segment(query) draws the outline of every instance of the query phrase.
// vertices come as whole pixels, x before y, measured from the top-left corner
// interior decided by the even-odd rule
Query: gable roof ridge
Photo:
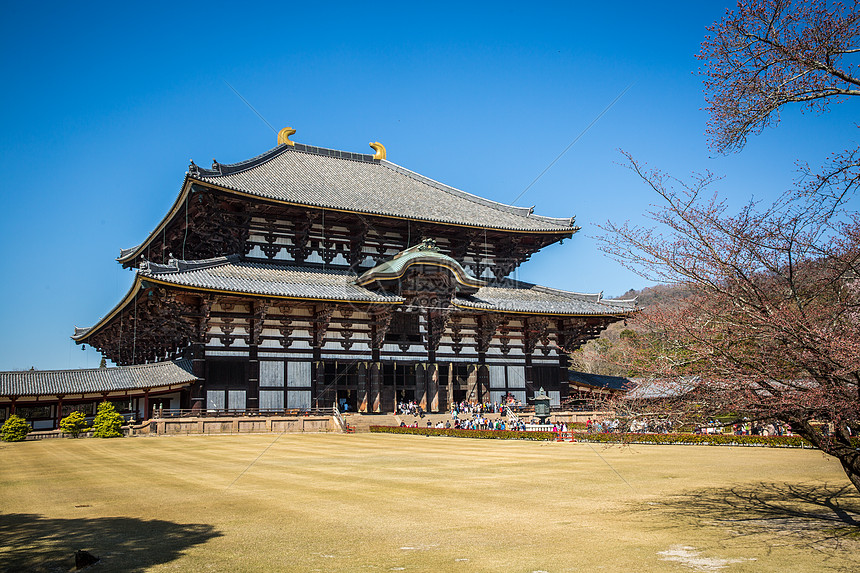
[[[595,302],[602,302],[602,293],[579,293],[536,284],[506,277],[488,286],[504,288],[524,289],[533,290],[537,292],[570,298],[577,300],[583,300]]]
[[[437,189],[479,204],[511,213],[519,216],[540,218],[549,222],[569,226],[564,223],[566,221],[572,221],[573,218],[550,218],[533,215],[533,211],[534,207],[518,207],[487,199],[442,183],[426,176],[420,174],[409,169],[384,159],[380,160],[380,164],[400,174],[431,186]]]
[[[218,177],[240,173],[265,164],[286,152],[297,152],[343,160],[370,163],[379,163],[379,160],[375,159],[373,155],[326,148],[299,143],[293,145],[281,144],[252,158],[232,164],[222,163],[216,163],[209,169],[197,166],[193,173],[189,172],[191,176],[196,178],[205,177]]]
[[[187,171],[187,174],[193,177],[216,177],[241,172],[263,164],[278,156],[289,149],[291,147],[285,144],[281,144],[249,159],[234,163],[215,163],[212,168],[206,168],[195,165],[196,169]],[[217,164],[217,169],[213,167]]]
[[[140,273],[146,276],[153,276],[215,267],[237,262],[240,260],[239,255],[233,255],[223,256],[197,260],[185,260],[173,258],[169,259],[168,264],[161,264],[148,261],[141,262]]]
[[[285,270],[295,272],[322,274],[354,278],[359,275],[352,268],[342,267],[318,267],[314,266],[290,264],[286,265],[281,262],[242,259],[236,255],[231,255],[228,259],[235,256],[235,259],[228,260],[226,264],[258,269],[256,268],[271,270]]]
[[[552,287],[537,285],[534,290],[548,294],[552,294],[568,298],[572,298],[578,300],[585,300],[593,302],[603,302],[602,296],[602,292],[598,293],[581,293],[554,288]]]

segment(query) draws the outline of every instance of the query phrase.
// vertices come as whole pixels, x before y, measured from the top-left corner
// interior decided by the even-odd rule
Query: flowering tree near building
[[[648,168],[628,155],[628,165],[662,200],[649,215],[656,227],[606,224],[603,248],[626,265],[653,280],[680,285],[689,294],[678,305],[648,309],[643,317],[657,332],[642,349],[648,357],[652,375],[672,381],[692,374],[700,377],[688,409],[700,416],[731,412],[753,419],[780,420],[824,452],[837,458],[854,486],[860,491],[860,451],[855,442],[860,420],[860,218],[853,206],[860,174],[857,148],[834,154],[820,172],[805,169],[806,183],[769,205],[750,203],[736,214],[710,189],[717,179],[706,173],[686,182]],[[708,129],[714,148],[722,153],[742,149],[747,137],[777,123],[782,106],[797,104],[821,111],[831,104],[860,94],[860,83],[851,60],[858,52],[858,3],[848,5],[770,0],[746,0],[711,29],[701,53],[710,121]]]

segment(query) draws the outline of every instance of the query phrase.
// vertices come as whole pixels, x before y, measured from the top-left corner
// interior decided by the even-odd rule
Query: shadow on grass
[[[727,527],[737,536],[769,535],[771,545],[783,538],[785,545],[805,544],[818,551],[855,549],[860,546],[860,493],[851,485],[769,483],[760,483],[727,488],[696,490],[665,499],[660,505],[672,515],[683,518],[698,525],[713,524]]]
[[[141,572],[150,567],[177,559],[184,550],[222,535],[209,524],[182,524],[159,520],[147,520],[124,517],[58,519],[30,514],[0,514],[0,571],[33,572],[56,572],[74,570],[74,553],[78,550],[86,550],[102,559],[95,567],[100,571]]]

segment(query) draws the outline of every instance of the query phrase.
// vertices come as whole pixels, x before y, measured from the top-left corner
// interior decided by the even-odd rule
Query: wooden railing
[[[261,417],[284,416],[332,416],[337,409],[331,408],[306,408],[284,409],[252,409],[248,408],[242,409],[170,409],[154,408],[152,415],[153,419],[185,417]]]

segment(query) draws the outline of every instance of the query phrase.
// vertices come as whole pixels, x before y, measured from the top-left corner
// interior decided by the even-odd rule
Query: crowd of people
[[[474,415],[491,414],[503,414],[506,407],[515,411],[521,406],[520,402],[516,400],[511,396],[507,396],[501,401],[493,401],[475,402],[463,401],[453,404],[450,409],[451,419],[454,420],[458,418],[460,414]],[[398,405],[398,410],[400,414],[417,416],[421,418],[427,413],[417,401],[401,401]]]
[[[790,426],[785,425],[780,422],[771,422],[767,423],[755,422],[745,422],[732,425],[732,431],[735,435],[772,436],[791,436],[792,432]]]
[[[439,429],[443,428],[454,429],[479,430],[495,430],[526,431],[526,423],[520,420],[508,420],[500,419],[492,420],[476,414],[474,417],[463,420],[455,417],[453,420],[439,421],[434,425],[428,421],[426,427]],[[417,420],[409,424],[401,422],[401,427],[421,427]]]

